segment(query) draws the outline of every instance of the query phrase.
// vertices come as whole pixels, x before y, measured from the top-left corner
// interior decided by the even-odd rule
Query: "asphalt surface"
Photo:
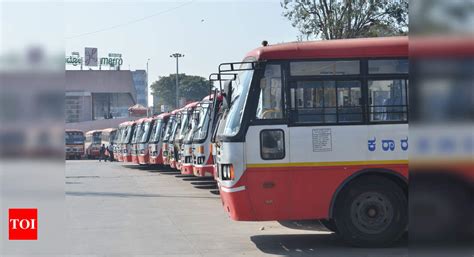
[[[142,167],[120,163],[89,161],[66,161],[66,205],[68,217],[67,228],[71,244],[70,254],[76,256],[194,256],[407,256],[406,238],[393,248],[379,249],[369,249],[351,248],[345,245],[332,233],[321,231],[294,230],[283,227],[278,222],[236,222],[229,219],[222,207],[216,184],[213,180],[180,175],[179,173],[164,169]]]

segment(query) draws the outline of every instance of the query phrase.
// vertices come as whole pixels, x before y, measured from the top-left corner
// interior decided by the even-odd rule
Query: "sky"
[[[99,57],[105,57],[109,53],[121,53],[124,60],[123,69],[146,69],[146,63],[149,58],[149,84],[161,77],[176,73],[175,59],[168,56],[173,53],[178,52],[185,55],[180,61],[179,72],[206,77],[212,72],[216,72],[219,64],[225,62],[241,61],[247,52],[260,46],[262,40],[267,40],[270,44],[296,40],[298,32],[283,15],[279,0],[257,1],[219,1],[189,0],[187,1],[115,1],[104,2],[86,1],[77,2],[65,1],[64,6],[64,44],[66,57],[75,51],[84,56],[84,47],[97,47]],[[75,69],[69,65],[66,69]],[[151,105],[151,96],[148,101]]]

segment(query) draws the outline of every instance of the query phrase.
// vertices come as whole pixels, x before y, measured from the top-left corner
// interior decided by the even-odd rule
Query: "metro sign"
[[[37,240],[37,232],[38,224],[37,213],[37,209],[29,208],[31,209],[9,209],[9,240]]]

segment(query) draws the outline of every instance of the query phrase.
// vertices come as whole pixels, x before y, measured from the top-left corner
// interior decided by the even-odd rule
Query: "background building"
[[[132,71],[133,81],[135,88],[137,96],[137,103],[144,106],[144,107],[148,107],[148,89],[147,74],[145,70],[135,70],[137,71]]]
[[[127,70],[66,70],[65,107],[65,113],[66,127],[85,129],[99,129],[103,126],[115,126],[124,120],[127,120],[129,116],[128,108],[137,103],[137,95],[134,84],[131,71]]]

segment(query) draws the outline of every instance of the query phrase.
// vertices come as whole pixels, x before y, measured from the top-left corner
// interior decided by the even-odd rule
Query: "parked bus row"
[[[218,88],[201,101],[190,103],[178,109],[152,117],[122,123],[118,128],[116,154],[118,161],[147,165],[158,164],[178,170],[183,174],[199,176],[213,176],[217,181],[224,209],[234,221],[278,221],[283,225],[295,228],[311,228],[314,222],[321,223],[338,234],[348,243],[358,246],[382,246],[396,242],[408,229],[408,39],[404,37],[380,38],[289,43],[262,47],[249,52],[242,62],[224,63],[219,66],[218,73],[210,75],[211,80],[218,82]]]
[[[65,130],[65,159],[98,159],[100,156],[100,149],[102,145],[104,145],[113,149],[116,147],[117,133],[116,135],[117,129],[115,128],[106,128],[108,129],[96,130],[92,130],[85,133],[83,131],[75,129],[69,129]],[[105,153],[107,157],[108,155],[107,150]]]
[[[143,165],[166,165],[173,169],[181,170],[182,174],[201,176],[214,176],[215,172],[215,167],[211,151],[210,139],[213,131],[216,125],[215,118],[222,102],[222,96],[216,91],[198,102],[192,102],[181,108],[168,113],[163,113],[154,117],[144,118],[133,121],[128,121],[119,125],[117,132],[117,146],[114,153],[118,161],[133,163]]]

